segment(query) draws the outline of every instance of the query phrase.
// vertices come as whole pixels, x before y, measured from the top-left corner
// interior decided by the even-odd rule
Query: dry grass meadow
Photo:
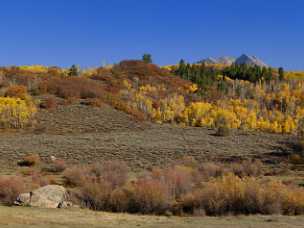
[[[100,212],[94,212],[87,210],[76,209],[70,210],[55,210],[28,208],[4,207],[0,207],[0,227],[11,228],[36,228],[40,227],[47,228],[85,228],[89,227],[96,228],[115,228],[119,227],[126,228],[140,227],[147,228],[220,228],[251,228],[255,227],[262,228],[298,228],[303,227],[304,221],[304,217],[282,216],[261,216],[205,217],[173,217],[151,216],[145,216],[122,214],[115,214]]]

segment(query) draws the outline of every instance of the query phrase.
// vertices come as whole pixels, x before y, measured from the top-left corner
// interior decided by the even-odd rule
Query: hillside
[[[136,60],[126,60],[112,66],[82,70],[74,65],[69,69],[39,66],[5,67],[0,69],[0,124],[1,128],[0,163],[0,202],[6,205],[31,205],[31,193],[20,195],[25,192],[34,192],[42,186],[55,185],[66,192],[63,201],[53,203],[57,207],[67,200],[71,204],[97,211],[120,212],[135,214],[178,216],[209,216],[263,214],[304,215],[304,192],[303,187],[304,165],[303,150],[304,126],[303,82],[287,78],[283,69],[277,69],[255,66],[238,65],[216,68],[202,64],[189,64],[182,61],[176,68],[163,69],[154,64]],[[25,195],[29,197],[29,202],[22,199]],[[48,204],[39,204],[41,208]]]
[[[138,122],[130,116],[107,105],[100,108],[90,107],[82,105],[74,105],[70,106],[61,106],[52,111],[41,111],[36,115],[37,123],[33,128],[19,132],[0,132],[2,142],[0,147],[1,163],[14,168],[17,160],[21,159],[26,153],[37,153],[46,159],[52,155],[74,163],[84,163],[107,159],[121,159],[128,162],[133,168],[147,168],[151,166],[163,165],[185,156],[192,156],[201,161],[239,160],[251,158],[259,158],[266,162],[272,162],[282,159],[281,155],[287,154],[288,147],[283,144],[289,141],[290,136],[259,133],[245,133],[241,131],[236,131],[230,136],[222,138],[214,135],[216,131],[211,129],[190,127],[182,128],[176,126],[152,124],[148,122]]]

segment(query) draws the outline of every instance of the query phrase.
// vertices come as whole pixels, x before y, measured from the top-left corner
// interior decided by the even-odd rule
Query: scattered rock
[[[66,208],[69,208],[74,206],[72,202],[68,201],[61,201],[63,202],[59,203],[58,208],[64,208],[62,209]]]
[[[52,155],[51,157],[50,155],[50,158],[52,162],[56,161],[57,158],[56,157]]]

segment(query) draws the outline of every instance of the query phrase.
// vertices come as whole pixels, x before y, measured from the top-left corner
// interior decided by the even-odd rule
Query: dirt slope
[[[0,165],[13,167],[21,156],[28,153],[38,153],[43,157],[55,156],[73,162],[94,162],[103,159],[122,159],[128,161],[132,167],[140,168],[163,164],[186,155],[194,156],[199,160],[215,159],[220,160],[228,160],[249,157],[257,157],[269,162],[280,160],[280,156],[290,149],[283,143],[289,140],[288,136],[260,133],[253,133],[245,134],[240,131],[236,131],[229,137],[216,137],[213,130],[201,128],[171,126],[137,122],[131,117],[106,105],[101,108],[95,108],[82,105],[72,105],[70,106],[61,106],[53,111],[41,111],[37,116],[37,122],[33,128],[17,132],[0,132]]]

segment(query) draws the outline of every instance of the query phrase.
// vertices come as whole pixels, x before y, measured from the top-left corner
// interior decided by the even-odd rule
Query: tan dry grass
[[[115,214],[99,212],[94,212],[87,210],[76,209],[70,210],[55,210],[14,207],[4,207],[0,206],[0,227],[17,228],[30,228],[34,227],[53,228],[73,228],[84,228],[88,227],[97,228],[117,228],[115,227],[126,228],[140,227],[151,228],[186,228],[190,227],[195,228],[218,228],[222,227],[229,228],[251,228],[255,227],[264,228],[273,228],[277,227],[292,228],[298,228],[303,226],[304,222],[304,217],[266,216],[253,216],[223,217],[218,218],[210,217],[204,217],[200,218],[196,217],[183,217],[185,218],[171,217],[143,216],[122,214]]]

